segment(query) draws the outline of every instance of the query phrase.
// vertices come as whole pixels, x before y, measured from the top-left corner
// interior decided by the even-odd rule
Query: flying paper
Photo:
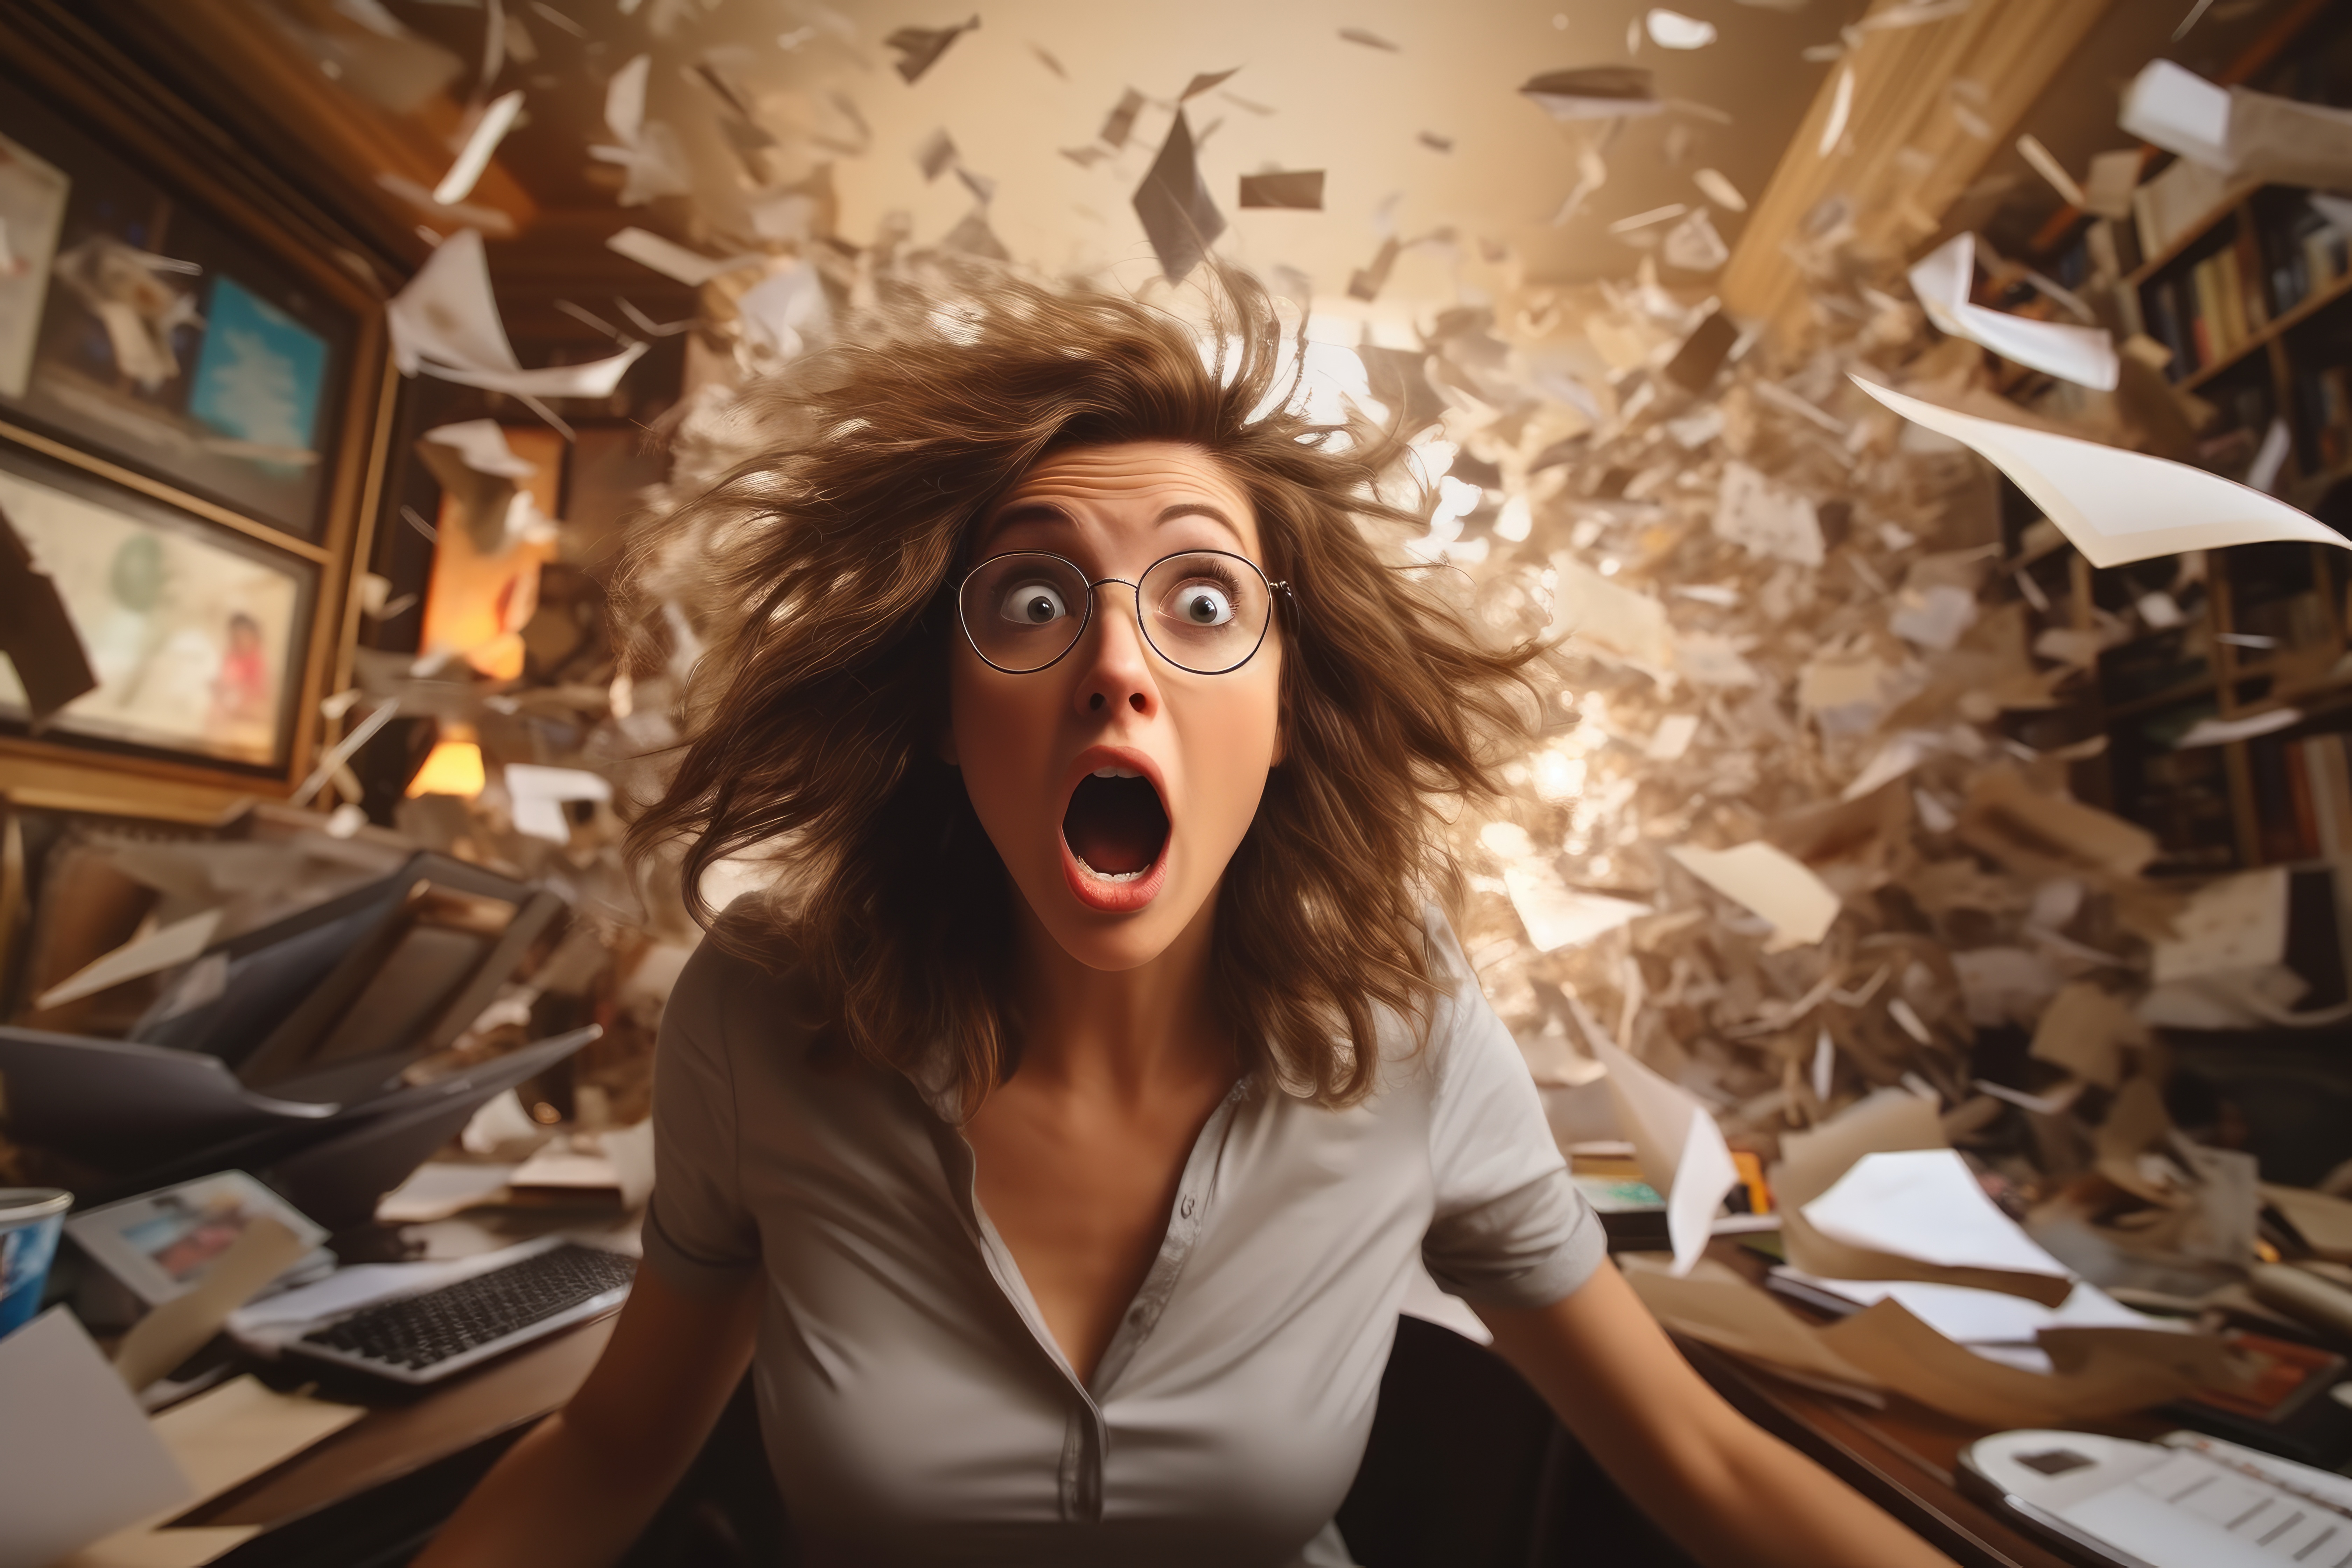
[[[1709,1239],[1715,1213],[1740,1177],[1713,1114],[1696,1097],[1640,1062],[1596,1031],[1588,1029],[1589,1043],[1607,1070],[1610,1096],[1620,1125],[1634,1146],[1637,1162],[1647,1183],[1667,1194],[1667,1216],[1675,1275],[1685,1275],[1696,1265]]]
[[[981,19],[976,14],[965,24],[944,28],[901,27],[884,37],[885,46],[900,55],[894,66],[906,82],[912,84],[927,72],[962,33],[979,28]]]
[[[1694,171],[1693,181],[1709,200],[1730,211],[1745,212],[1748,205],[1745,197],[1726,175],[1709,166]]]
[[[1748,551],[1751,555],[1784,560],[1799,565],[1819,566],[1824,559],[1823,541],[1815,508],[1809,499],[1774,484],[1751,466],[1735,459],[1725,465],[1713,526],[1716,535]]]
[[[481,236],[471,229],[459,231],[442,243],[405,287],[387,301],[385,309],[394,362],[404,374],[426,374],[461,384],[534,397],[608,396],[626,371],[646,350],[640,342],[608,359],[529,371],[520,368],[499,317],[490,286]]]
[[[1651,72],[1634,67],[1602,66],[1551,71],[1533,77],[1517,90],[1538,104],[1555,118],[1563,121],[1646,115],[1660,112],[1663,107],[1654,95]]]
[[[494,420],[485,418],[442,425],[425,432],[419,439],[455,448],[466,467],[478,472],[512,479],[527,479],[538,471],[538,466],[516,455],[508,445],[503,428]]]
[[[1825,1193],[1802,1205],[1803,1218],[1832,1240],[1941,1268],[1986,1269],[2064,1278],[2070,1272],[1990,1201],[1956,1150],[1934,1149],[1864,1154]]]
[[[621,205],[642,205],[662,195],[690,194],[693,184],[682,144],[668,124],[645,120],[645,110],[650,56],[640,54],[616,71],[606,86],[605,123],[619,144],[590,146],[591,157],[624,167],[627,174],[619,199]]]
[[[607,239],[606,247],[689,287],[700,287],[724,273],[762,262],[766,258],[753,252],[724,258],[710,258],[637,226],[622,228]]]
[[[1225,220],[1215,205],[1200,174],[1187,116],[1180,107],[1156,160],[1133,196],[1133,205],[1169,282],[1181,282],[1199,263],[1225,227]]]
[[[1339,29],[1339,35],[1342,39],[1370,47],[1390,52],[1399,52],[1402,46],[1362,28],[1350,26]]]
[[[1818,144],[1818,153],[1825,159],[1835,150],[1845,132],[1851,113],[1855,82],[1854,73],[1851,65],[1843,67],[1834,90],[1832,105]]]
[[[1301,210],[1322,210],[1325,170],[1285,172],[1270,172],[1241,176],[1239,204],[1242,208],[1274,208]]]
[[[1217,86],[1237,73],[1240,68],[1236,67],[1219,72],[1196,74],[1178,97],[1181,103]]]
[[[1723,852],[1689,846],[1672,847],[1668,852],[1675,861],[1715,889],[1758,914],[1775,929],[1767,951],[1778,951],[1819,942],[1827,935],[1840,910],[1839,897],[1807,866],[1771,844],[1758,839]]]
[[[446,207],[464,201],[471,193],[500,141],[511,127],[522,106],[523,93],[518,89],[493,100],[484,110],[466,145],[431,195],[434,203]]]
[[[1503,877],[1507,894],[1528,933],[1529,942],[1540,952],[1580,945],[1651,911],[1650,905],[1570,889],[1549,862],[1531,858],[1507,865]]]
[[[2352,111],[2233,87],[2225,89],[2168,61],[2158,58],[2145,68],[2126,90],[2119,122],[2123,129],[2156,145],[2237,180],[2341,190],[2352,187]]]
[[[787,269],[772,275],[743,295],[737,304],[748,340],[762,343],[787,361],[800,354],[811,337],[822,336],[831,324],[830,305],[814,265],[803,260]]]
[[[509,763],[503,771],[511,805],[512,819],[517,831],[560,845],[570,843],[571,825],[563,808],[568,802],[608,802],[612,796],[611,784],[601,775],[578,769]]]
[[[1125,90],[1120,100],[1108,116],[1098,134],[1100,141],[1114,148],[1123,148],[1132,133],[1134,124],[1146,101],[1141,92],[1130,88]]]
[[[2120,374],[2112,335],[2105,330],[2029,320],[1970,303],[1976,261],[1974,234],[1962,232],[1911,267],[1908,280],[1931,321],[1943,331],[1975,342],[2015,363],[2098,390],[2114,390]]]
[[[2159,556],[2259,542],[2300,541],[2352,548],[2343,536],[2273,497],[2195,468],[2115,447],[1960,413],[1902,395],[1854,375],[1855,384],[1883,405],[1917,424],[1974,449],[2008,475],[2046,514],[2093,566],[2105,569]]]
[[[1717,31],[1713,24],[1663,8],[1652,8],[1643,20],[1650,40],[1661,47],[1676,50],[1694,50],[1706,47],[1717,40]]]
[[[917,162],[927,183],[934,180],[956,161],[957,152],[954,142],[944,129],[935,131],[917,152]]]

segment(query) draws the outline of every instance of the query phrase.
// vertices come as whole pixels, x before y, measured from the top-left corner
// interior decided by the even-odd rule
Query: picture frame
[[[313,1251],[323,1246],[330,1233],[253,1177],[242,1171],[226,1171],[172,1185],[68,1217],[65,1233],[150,1308],[159,1306],[201,1283],[210,1266],[257,1220],[266,1215],[283,1225]]]
[[[16,473],[30,457],[78,472],[41,479],[176,540],[203,559],[268,561],[279,577],[304,582],[293,627],[265,633],[270,742],[220,745],[190,731],[102,734],[60,712],[37,729],[19,709],[0,711],[0,795],[18,803],[214,818],[247,801],[296,795],[331,726],[320,700],[347,685],[363,610],[362,571],[376,535],[402,384],[390,358],[383,303],[399,270],[340,214],[297,189],[258,175],[232,132],[97,37],[41,15],[0,13],[0,216],[8,242],[0,268],[0,467]],[[162,282],[187,295],[194,318],[160,334],[178,370],[139,419],[71,418],[41,394],[45,368],[68,349],[113,375],[117,330],[59,275],[60,263],[89,285],[96,254],[68,259],[91,235],[103,195],[116,217],[136,205],[163,226],[106,231],[111,245],[163,236],[151,254],[196,269],[163,268]],[[160,420],[185,440],[134,440]],[[142,391],[118,379],[110,390],[118,406]],[[311,463],[285,462],[307,437]],[[9,331],[31,311],[38,327]],[[8,395],[20,365],[24,395]]]
[[[0,516],[55,585],[99,686],[48,718],[43,733],[111,752],[186,759],[263,776],[285,772],[291,757],[321,574],[319,564],[16,443],[0,439]],[[0,729],[29,734],[31,715],[17,672],[0,661]]]
[[[326,533],[340,410],[358,334],[357,314],[171,184],[151,174],[31,93],[0,90],[0,221],[6,241],[0,271],[0,415],[229,508],[297,538],[317,542]]]

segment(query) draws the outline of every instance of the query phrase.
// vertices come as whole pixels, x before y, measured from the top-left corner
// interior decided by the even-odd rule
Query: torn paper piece
[[[1643,25],[1651,41],[1661,47],[1675,50],[1695,50],[1707,47],[1717,40],[1718,31],[1712,23],[1662,8],[1651,8],[1644,16]]]
[[[1959,1153],[1948,1148],[1865,1153],[1825,1193],[1802,1205],[1803,1217],[1822,1235],[1846,1245],[1946,1268],[1973,1268],[2068,1278],[2069,1270],[1990,1201]]]
[[[1974,342],[2014,363],[2095,389],[2111,391],[2117,385],[2119,368],[2112,334],[2105,330],[2025,319],[1970,303],[1975,270],[1975,235],[1963,232],[1913,265],[1907,275],[1912,288],[1931,321],[1942,331]]]
[[[1935,584],[1923,588],[1906,587],[1898,592],[1888,619],[1888,628],[1896,636],[1921,647],[1940,651],[1950,650],[1979,617],[1979,605],[1975,593],[1949,584]]]
[[[1725,466],[1713,522],[1716,535],[1740,546],[1753,555],[1782,560],[1806,566],[1820,566],[1825,558],[1823,542],[1815,508],[1808,499],[1775,485],[1751,466],[1735,459]]]
[[[754,252],[722,258],[711,258],[639,227],[628,226],[614,234],[605,241],[608,248],[688,287],[698,288],[728,272],[763,263],[766,258]]]
[[[516,89],[491,101],[483,110],[466,144],[431,195],[436,205],[446,207],[464,201],[471,194],[500,142],[513,124],[522,106],[524,92]]]
[[[1687,752],[1699,730],[1700,715],[1689,713],[1673,713],[1663,718],[1644,746],[1644,755],[1649,761],[1670,763],[1679,761]]]
[[[2300,541],[2352,548],[2345,537],[2275,498],[2189,466],[2113,447],[1954,411],[1852,376],[1868,395],[1907,419],[1973,449],[2001,469],[2042,509],[2094,566],[2104,569],[2163,555],[2261,542]]]
[[[2095,153],[2091,160],[2089,175],[2084,185],[2083,207],[2096,216],[2120,221],[2132,217],[2132,194],[2138,183],[2144,159],[2140,149],[2128,149]]]
[[[2266,969],[2284,963],[2288,931],[2290,883],[2288,868],[2275,867],[2213,881],[2198,889],[2172,921],[2170,936],[2153,944],[2153,979],[2158,984]]]
[[[1968,800],[1958,828],[1961,840],[2013,870],[2035,877],[2095,875],[2134,877],[2157,856],[2157,839],[2137,826],[2068,797],[2036,792],[2014,767],[1993,765],[1970,780]]]
[[[1709,200],[1729,211],[1745,213],[1748,205],[1744,195],[1725,174],[1711,167],[1703,167],[1694,172],[1693,182]]]
[[[1131,134],[1136,121],[1146,103],[1144,96],[1139,91],[1130,88],[1126,90],[1108,116],[1098,133],[1098,139],[1114,149],[1124,147]]]
[[[2062,988],[2036,1020],[2030,1055],[2054,1064],[2081,1079],[2112,1089],[2122,1080],[2124,1048],[2149,1044],[2151,1033],[2122,997],[2089,982],[2078,982]]]
[[[613,797],[610,783],[600,775],[579,769],[510,763],[503,771],[516,831],[561,845],[570,843],[571,825],[563,806],[572,802],[607,802]]]
[[[2138,1329],[2158,1331],[2189,1331],[2189,1325],[2178,1320],[2158,1318],[2128,1308],[2087,1281],[2077,1281],[2063,1301],[2054,1309],[2013,1294],[1929,1281],[1907,1280],[1844,1280],[1814,1276],[1784,1265],[1771,1268],[1772,1279],[1801,1285],[1808,1294],[1830,1298],[1848,1310],[1864,1309],[1890,1297],[1946,1338],[1963,1343],[2032,1344],[2042,1329],[2080,1327]]]
[[[1239,204],[1242,208],[1266,208],[1297,210],[1322,210],[1325,170],[1269,172],[1241,176]]]
[[[493,419],[484,418],[444,425],[426,431],[419,439],[456,449],[464,466],[478,472],[511,479],[524,479],[538,472],[538,466],[516,455],[509,446],[502,427]]]
[[[1198,264],[1225,227],[1225,220],[1213,203],[1198,167],[1192,134],[1185,112],[1180,108],[1159,153],[1131,201],[1168,281],[1180,283]]]
[[[1730,249],[1715,227],[1707,209],[1701,207],[1691,212],[1665,235],[1661,253],[1667,266],[1682,270],[1709,274],[1720,268],[1730,258]]]
[[[1570,889],[1549,863],[1531,859],[1507,866],[1503,878],[1508,897],[1526,929],[1529,943],[1538,951],[1547,952],[1587,943],[1603,933],[1653,912],[1650,905]]]
[[[1238,72],[1239,67],[1212,73],[1196,73],[1185,88],[1178,96],[1178,101],[1182,102],[1218,86]]]
[[[1606,120],[1658,113],[1664,108],[1654,93],[1652,73],[1635,67],[1602,66],[1551,71],[1533,77],[1518,89],[1559,121]]]
[[[1829,1190],[1864,1153],[1948,1147],[1935,1103],[1900,1088],[1878,1089],[1814,1128],[1787,1132],[1781,1139],[1782,1160],[1771,1172],[1770,1184],[1778,1209],[1798,1208]]]
[[[1553,617],[1573,638],[1657,676],[1672,669],[1675,663],[1675,642],[1663,603],[1652,597],[1622,586],[1563,552],[1551,558],[1558,575]]]
[[[2302,721],[2304,716],[2300,710],[2286,706],[2233,720],[2210,716],[2200,720],[2174,742],[2175,750],[2185,750],[2223,744],[2252,738],[2291,727]]]
[[[225,912],[216,907],[180,920],[116,948],[41,993],[35,1000],[35,1008],[41,1010],[60,1006],[138,977],[154,973],[192,961],[205,951]]]
[[[647,349],[642,342],[608,359],[535,370],[520,368],[499,317],[490,286],[481,235],[463,229],[442,243],[406,286],[384,306],[394,361],[404,374],[425,374],[462,384],[535,397],[602,397],[609,395],[625,372]]]
[[[1338,29],[1340,39],[1386,52],[1401,52],[1401,45],[1360,27],[1349,26]]]
[[[2158,58],[2142,69],[2125,91],[2118,124],[2127,132],[2235,181],[2343,190],[2352,185],[2352,112],[2236,87],[2223,88],[2170,61]]]
[[[1854,70],[1851,65],[1842,66],[1834,89],[1832,103],[1819,140],[1817,151],[1820,157],[1828,158],[1844,136],[1852,110],[1855,83]]]
[[[1827,935],[1838,915],[1841,903],[1835,892],[1804,864],[1771,844],[1758,839],[1728,850],[1711,850],[1691,846],[1675,846],[1667,852],[1675,861],[1716,890],[1753,911],[1775,929],[1770,952],[1819,942]]]
[[[822,338],[831,327],[831,308],[814,265],[804,260],[763,279],[738,300],[737,305],[746,342],[764,347],[784,361],[797,357],[813,341]]]
[[[1713,1217],[1740,1176],[1712,1112],[1697,1099],[1595,1033],[1587,1041],[1608,1071],[1608,1083],[1618,1122],[1634,1145],[1636,1160],[1647,1183],[1667,1195],[1667,1218],[1676,1275],[1686,1275],[1698,1261],[1710,1238]]]
[[[893,67],[910,86],[930,69],[961,35],[979,28],[982,18],[975,15],[967,23],[942,28],[900,27],[884,37],[884,45],[900,56]]]

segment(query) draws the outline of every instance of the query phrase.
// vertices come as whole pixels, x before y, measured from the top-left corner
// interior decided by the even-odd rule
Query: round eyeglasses
[[[1247,662],[1262,644],[1271,617],[1274,591],[1290,594],[1288,584],[1269,582],[1256,565],[1239,554],[1218,551],[1190,551],[1169,555],[1151,564],[1138,580],[1090,579],[1073,562],[1045,552],[1018,552],[991,557],[968,573],[958,592],[961,626],[974,651],[992,667],[1008,673],[1033,673],[1052,666],[1076,646],[1091,621],[1096,589],[1115,584],[1134,590],[1139,626],[1150,647],[1171,665],[1193,674],[1226,673]]]

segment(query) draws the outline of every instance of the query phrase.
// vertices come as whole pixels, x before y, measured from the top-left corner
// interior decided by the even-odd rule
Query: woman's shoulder
[[[769,1043],[782,1036],[811,1041],[821,1032],[823,1015],[816,987],[796,943],[762,909],[739,899],[715,920],[680,971],[664,1012],[663,1035],[691,1037],[709,1049],[723,1050],[729,1038],[749,1031]]]

